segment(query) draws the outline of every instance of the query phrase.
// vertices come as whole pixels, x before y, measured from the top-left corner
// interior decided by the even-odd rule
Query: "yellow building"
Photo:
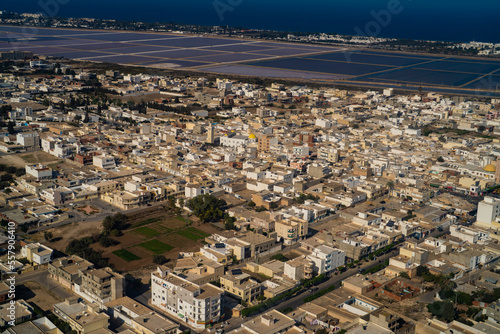
[[[262,291],[262,287],[261,284],[251,278],[250,275],[241,272],[241,270],[234,270],[229,273],[221,277],[220,280],[221,286],[225,291],[241,300],[246,303],[252,303],[257,296],[261,295]]]
[[[275,223],[275,229],[277,233],[277,236],[283,239],[284,244],[288,245],[292,244],[305,237],[308,233],[308,227],[309,223],[306,221],[298,218],[292,217],[292,218],[285,220],[280,221]]]

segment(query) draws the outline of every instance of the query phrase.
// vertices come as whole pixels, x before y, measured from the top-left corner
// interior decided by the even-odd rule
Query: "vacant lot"
[[[41,163],[45,165],[58,162],[60,159],[45,152],[41,151],[36,151],[34,152],[24,153],[4,155],[1,156],[2,163],[13,166],[18,167],[25,167],[26,164],[30,164]]]
[[[52,310],[53,305],[62,301],[64,301],[54,293],[38,282],[28,282],[21,285],[17,286],[16,291],[16,297],[19,299],[25,299],[28,303],[33,304],[45,311],[49,311]]]

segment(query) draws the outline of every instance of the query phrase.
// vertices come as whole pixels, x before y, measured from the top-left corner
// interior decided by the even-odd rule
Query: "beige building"
[[[291,260],[285,262],[284,267],[284,275],[295,281],[299,281],[303,279],[308,279],[312,278],[314,268],[313,270],[314,263],[303,255],[298,257]]]
[[[252,279],[250,275],[240,272],[242,271],[237,269],[231,271],[227,274],[220,278],[221,287],[227,292],[232,295],[244,302],[248,304],[253,302],[257,296],[262,295],[262,286],[256,280]]]
[[[82,274],[82,273],[88,269],[94,268],[94,265],[90,262],[76,255],[72,255],[68,257],[59,258],[53,261],[48,264],[48,271],[51,279],[52,279],[63,285],[65,287],[72,290],[72,286]]]
[[[284,244],[289,245],[297,242],[307,236],[309,223],[307,221],[297,218],[293,217],[289,219],[276,222],[275,227],[278,237],[282,238]]]
[[[125,293],[125,278],[121,275],[114,272],[109,268],[104,268],[102,269],[93,269],[87,270],[82,273],[82,279],[81,292],[85,294],[89,299],[98,303],[103,304],[116,299],[123,297]]]
[[[229,334],[280,334],[286,332],[295,326],[295,320],[280,312],[275,310],[271,310],[262,315],[255,318],[242,324],[240,328],[234,330],[229,332]]]
[[[104,313],[98,311],[99,308],[97,304],[86,304],[79,301],[78,297],[71,297],[60,303],[53,305],[53,313],[63,321],[68,323],[72,329],[76,331],[79,334],[84,334],[99,330],[107,329],[109,324],[109,316]]]
[[[121,320],[126,325],[134,332],[138,334],[176,334],[180,324],[175,323],[153,311],[149,308],[128,297],[123,297],[106,304],[107,312],[113,318]]]
[[[374,289],[374,285],[368,279],[365,275],[364,275],[356,274],[358,275],[351,276],[347,278],[342,281],[342,286],[346,289],[359,294],[363,295],[370,291]]]

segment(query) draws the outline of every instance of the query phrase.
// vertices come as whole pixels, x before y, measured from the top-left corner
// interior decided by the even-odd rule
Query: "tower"
[[[207,143],[213,144],[214,142],[214,129],[212,124],[210,124],[207,133]]]

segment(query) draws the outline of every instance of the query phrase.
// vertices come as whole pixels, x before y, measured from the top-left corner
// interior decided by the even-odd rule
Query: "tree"
[[[104,231],[121,230],[125,228],[128,217],[125,215],[121,213],[117,213],[113,216],[106,216],[103,221],[102,224]]]
[[[437,158],[437,161],[440,162],[444,162],[445,161],[443,157],[441,156]]]
[[[219,221],[224,218],[224,213],[227,208],[227,204],[225,200],[220,199],[208,194],[203,195],[199,195],[191,199],[187,202],[187,206],[193,213],[196,216],[203,222],[214,222]]]
[[[456,318],[457,314],[456,310],[454,306],[451,302],[447,301],[444,302],[438,301],[427,305],[428,311],[435,316],[444,321],[449,322],[453,321]]]
[[[162,265],[167,262],[167,260],[164,255],[154,255],[153,258],[153,263],[160,265]]]
[[[84,123],[88,123],[90,119],[89,117],[89,113],[87,109],[85,112],[85,115],[83,121]]]
[[[403,278],[410,279],[410,278],[407,272],[402,272],[398,275]]]
[[[427,267],[423,266],[422,267],[421,265],[417,267],[416,271],[416,275],[419,277],[423,277],[424,275],[429,273],[429,271]]]
[[[10,121],[8,123],[8,133],[11,134],[15,134],[16,132],[14,128],[14,122]]]
[[[104,247],[108,247],[113,246],[119,244],[119,242],[118,241],[107,236],[102,235],[99,239],[99,241],[100,245]]]
[[[237,220],[236,219],[235,217],[232,217],[227,213],[224,214],[225,228],[227,230],[234,230],[235,228],[235,224],[233,223]]]
[[[45,241],[46,240],[50,242],[53,238],[53,233],[49,231],[45,231],[44,234]]]
[[[454,305],[450,302],[445,302],[443,306],[442,313],[441,315],[442,319],[446,321],[446,322],[450,322],[454,320],[456,317],[456,311]]]

